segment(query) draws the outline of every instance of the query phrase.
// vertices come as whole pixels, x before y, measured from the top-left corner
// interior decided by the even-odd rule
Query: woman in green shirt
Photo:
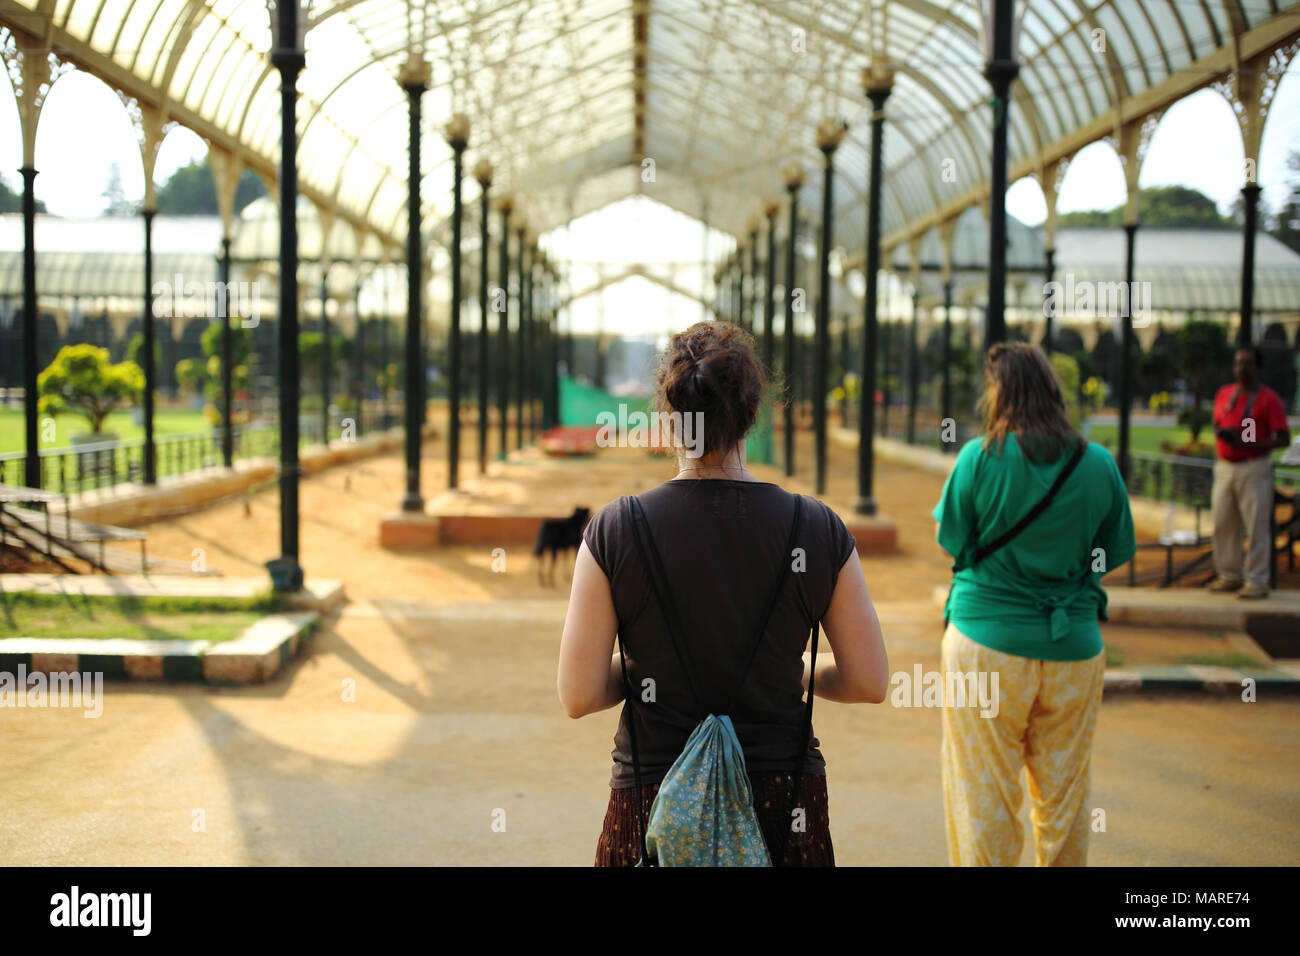
[[[1106,619],[1106,597],[1099,578],[1134,557],[1135,541],[1127,494],[1112,454],[1102,446],[1086,442],[1070,424],[1061,387],[1044,352],[1035,346],[1020,343],[995,345],[988,354],[982,403],[986,435],[962,447],[935,511],[939,544],[955,559],[942,652],[945,687],[943,773],[949,854],[952,865],[1016,865],[1024,841],[1018,815],[1022,799],[1021,768],[1028,770],[1038,865],[1084,865],[1090,821],[1088,805],[1091,747],[1101,700],[1104,655],[1098,621]],[[953,690],[963,686],[993,687],[994,706],[981,706]],[[1025,524],[1025,519],[1045,498],[1048,503]]]

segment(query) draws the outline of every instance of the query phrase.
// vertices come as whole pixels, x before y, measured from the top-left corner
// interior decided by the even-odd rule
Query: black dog
[[[550,584],[554,586],[554,574],[559,552],[576,551],[582,542],[582,533],[590,516],[590,510],[586,508],[576,508],[569,518],[546,519],[539,529],[533,554],[538,559],[539,583],[546,585],[544,553],[549,551],[552,559],[550,567]]]

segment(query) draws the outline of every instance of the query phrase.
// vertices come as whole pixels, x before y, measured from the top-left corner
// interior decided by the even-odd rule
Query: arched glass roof
[[[401,0],[318,0],[309,5],[305,69],[300,78],[300,183],[305,195],[395,243],[405,232],[406,98],[394,78],[409,49],[419,47],[433,67],[433,86],[424,99],[423,192],[427,215],[435,225],[450,209],[451,161],[440,129],[454,111],[472,119],[470,162],[483,155],[497,166],[495,190],[516,196],[533,232],[545,231],[623,194],[645,193],[715,226],[741,236],[763,200],[781,197],[780,169],[793,158],[809,171],[804,200],[814,209],[821,191],[815,127],[826,116],[848,120],[848,136],[836,156],[837,244],[856,251],[862,244],[870,122],[859,74],[874,49],[897,73],[886,109],[884,230],[925,229],[978,201],[985,184],[990,148],[981,5],[974,0],[865,0],[470,0],[433,4]],[[1009,122],[1012,177],[1030,172],[1220,77],[1237,63],[1300,35],[1294,0],[1020,0],[1019,70]],[[269,18],[265,0],[0,0],[0,21],[128,92],[273,175],[278,155],[279,80],[269,61]]]

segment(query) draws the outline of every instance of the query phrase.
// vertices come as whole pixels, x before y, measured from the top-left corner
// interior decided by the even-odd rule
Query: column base
[[[409,550],[435,548],[440,545],[440,523],[438,518],[424,513],[412,513],[404,511],[386,517],[381,521],[379,537],[381,548],[393,550]]]
[[[893,521],[881,515],[854,515],[847,518],[845,523],[850,533],[854,536],[859,554],[890,554],[898,552],[898,531]]]

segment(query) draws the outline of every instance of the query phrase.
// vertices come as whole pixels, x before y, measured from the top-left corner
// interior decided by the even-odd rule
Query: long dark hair
[[[1039,347],[1025,343],[997,343],[988,351],[985,367],[985,389],[979,401],[980,409],[985,419],[985,448],[1000,453],[1007,434],[1014,431],[1023,454],[1032,462],[1054,461],[1084,439],[1070,422],[1062,388],[1046,354]]]

